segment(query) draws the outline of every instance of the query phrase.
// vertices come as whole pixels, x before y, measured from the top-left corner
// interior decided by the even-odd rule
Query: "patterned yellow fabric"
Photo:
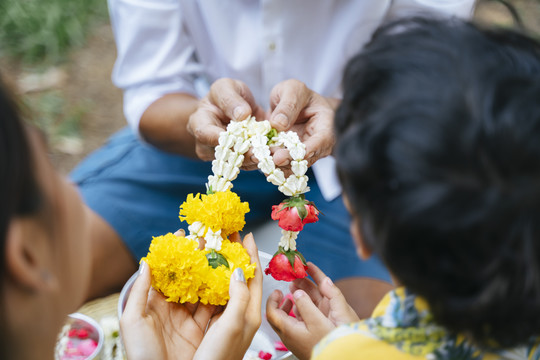
[[[322,340],[314,349],[312,356],[312,360],[349,359],[381,359],[404,360],[424,359],[433,360],[490,360],[494,359],[519,360],[540,360],[540,338],[531,339],[527,345],[510,349],[481,349],[475,346],[464,337],[450,334],[442,327],[435,324],[426,302],[422,299],[410,293],[404,288],[398,288],[385,296],[375,309],[371,318],[358,322],[339,327]]]

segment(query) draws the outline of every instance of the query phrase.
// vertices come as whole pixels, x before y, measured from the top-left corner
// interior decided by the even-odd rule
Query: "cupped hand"
[[[249,254],[252,262],[256,261],[257,265],[254,276],[247,286],[242,269],[238,268],[233,272],[230,283],[230,299],[223,313],[214,316],[207,332],[195,355],[195,359],[204,359],[225,360],[242,359],[261,323],[262,274],[258,253],[252,234],[248,234],[244,239],[243,243]]]
[[[214,149],[218,144],[218,140],[220,132],[224,131],[231,119],[236,120],[243,120],[250,116],[254,116],[259,120],[264,120],[265,114],[263,109],[257,105],[251,92],[245,83],[233,79],[223,78],[215,81],[211,86],[209,93],[200,101],[196,111],[190,117],[187,126],[189,133],[195,138],[196,144],[196,154],[202,160],[209,161],[214,159]],[[256,168],[256,164],[250,160],[251,156],[246,156],[243,168],[250,169]]]
[[[310,89],[303,83],[294,79],[289,79],[278,84],[271,90],[270,101],[271,110],[269,117],[271,125],[279,131],[291,130],[296,132],[301,140],[306,146],[306,158],[309,166],[319,159],[331,154],[335,141],[335,137],[333,128],[334,110],[330,101]],[[277,166],[286,168],[290,163],[291,159],[287,150],[279,149],[274,152],[274,161]]]
[[[151,287],[151,275],[149,266],[143,261],[139,275],[133,286],[120,322],[120,327],[127,357],[131,360],[162,359],[192,359],[202,340],[209,321],[215,310],[215,306],[199,304],[195,306],[191,304],[181,304],[169,302],[159,293]]]
[[[355,312],[347,303],[342,293],[324,273],[312,263],[308,263],[308,272],[316,282],[314,283],[307,279],[296,280],[291,287],[295,303],[296,318],[288,315],[292,305],[290,301],[285,299],[282,293],[278,290],[274,291],[267,301],[266,308],[267,319],[288,349],[292,351],[300,360],[309,359],[313,348],[320,340],[339,325],[360,320]]]

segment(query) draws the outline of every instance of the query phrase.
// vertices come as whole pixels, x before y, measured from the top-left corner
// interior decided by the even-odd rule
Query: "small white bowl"
[[[263,293],[261,307],[262,319],[262,323],[254,338],[246,355],[245,359],[252,358],[256,358],[260,350],[272,354],[272,360],[278,360],[293,359],[293,354],[289,351],[277,351],[275,348],[275,342],[281,341],[279,337],[274,331],[268,322],[265,315],[266,301],[269,296],[275,289],[279,289],[285,294],[289,293],[288,283],[283,281],[278,281],[271,277],[263,274]],[[118,316],[121,317],[132,287],[138,275],[138,271],[130,277],[121,291],[118,303]],[[272,257],[270,254],[259,251],[259,256],[263,272]]]
[[[73,329],[84,329],[88,331],[88,338],[89,338],[97,342],[97,346],[91,354],[84,359],[87,360],[99,360],[102,352],[104,341],[104,333],[100,325],[95,320],[88,316],[81,313],[73,313],[68,315],[68,318],[59,336],[59,340],[57,343],[55,351],[55,360],[61,360],[63,357],[64,346],[62,338],[67,340],[68,332]]]

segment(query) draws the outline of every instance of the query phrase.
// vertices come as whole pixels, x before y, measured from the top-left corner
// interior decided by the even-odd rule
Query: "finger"
[[[185,230],[183,229],[179,229],[173,234],[176,236],[181,237],[185,237]]]
[[[198,327],[204,332],[206,329],[212,316],[213,315],[215,310],[215,306],[209,305],[200,304],[193,315],[193,318]]]
[[[271,92],[270,99],[271,107],[274,108],[271,115],[270,120],[271,125],[279,131],[284,131],[289,129],[295,123],[301,112],[309,102],[311,92],[302,82],[295,80],[288,80],[277,85]]]
[[[250,300],[250,296],[243,270],[240,268],[236,268],[233,272],[230,283],[229,290],[230,299],[223,313],[223,317],[227,318],[227,321],[244,321],[244,315],[249,304]]]
[[[328,276],[322,282],[320,288],[321,292],[324,296],[330,300],[330,307],[333,314],[341,314],[335,319],[342,322],[348,322],[357,321],[359,318],[355,311],[351,308],[346,299],[341,291],[332,281]]]
[[[233,242],[242,243],[241,241],[241,237],[239,233],[237,232],[233,233],[229,236],[229,241]]]
[[[208,98],[203,98],[201,101],[199,106],[195,112],[190,115],[187,127],[188,131],[199,141],[201,141],[205,144],[215,146],[218,144],[219,133],[224,130],[225,130],[229,120],[218,107],[212,104]],[[202,140],[207,140],[210,137],[211,142]]]
[[[313,263],[311,262],[307,262],[308,269],[307,270],[308,273],[313,279],[316,284],[320,285],[325,278],[327,278],[326,274],[318,267]]]
[[[297,290],[293,295],[295,302],[296,309],[301,316],[305,323],[307,328],[311,331],[314,330],[318,331],[332,326],[330,321],[318,308],[313,302],[311,298],[302,290]]]
[[[298,290],[302,290],[306,292],[315,303],[317,304],[324,298],[319,289],[319,286],[312,281],[306,278],[301,279],[295,279],[289,287],[290,287],[291,294]]]
[[[283,315],[287,314],[284,310],[279,307],[282,302],[284,297],[282,291],[275,289],[270,295],[267,300],[266,305],[266,318],[270,324],[278,334],[283,332],[285,328],[284,319]]]
[[[141,262],[139,273],[134,283],[129,296],[127,300],[126,305],[123,316],[136,316],[140,315],[144,316],[146,313],[146,306],[148,299],[148,295],[151,284],[151,278],[150,269],[147,263],[143,259]]]
[[[286,149],[276,149],[273,155],[273,160],[276,166],[279,167],[289,167],[292,159],[288,150]]]
[[[247,117],[252,115],[253,111],[257,106],[253,96],[246,84],[240,81],[229,79],[220,79],[215,82],[212,85],[208,96],[211,102],[220,108],[229,119],[239,120],[243,120]]]
[[[262,300],[262,285],[263,281],[262,274],[262,267],[260,261],[256,244],[252,233],[250,233],[244,237],[243,245],[246,249],[251,258],[252,263],[256,263],[256,267],[255,271],[254,278],[250,280],[249,288],[250,292],[251,298],[248,311],[260,313],[261,304]]]

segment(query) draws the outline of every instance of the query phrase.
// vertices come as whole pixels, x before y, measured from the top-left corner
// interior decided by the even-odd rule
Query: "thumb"
[[[229,290],[230,299],[225,309],[223,316],[234,319],[239,318],[244,314],[249,303],[250,295],[249,290],[247,286],[246,281],[243,270],[240,268],[236,268],[233,272],[230,283]]]
[[[141,260],[140,268],[139,273],[134,283],[127,301],[124,312],[123,316],[131,316],[144,315],[146,311],[146,306],[148,299],[148,294],[150,289],[151,283],[151,278],[150,269],[147,263],[143,260]]]

